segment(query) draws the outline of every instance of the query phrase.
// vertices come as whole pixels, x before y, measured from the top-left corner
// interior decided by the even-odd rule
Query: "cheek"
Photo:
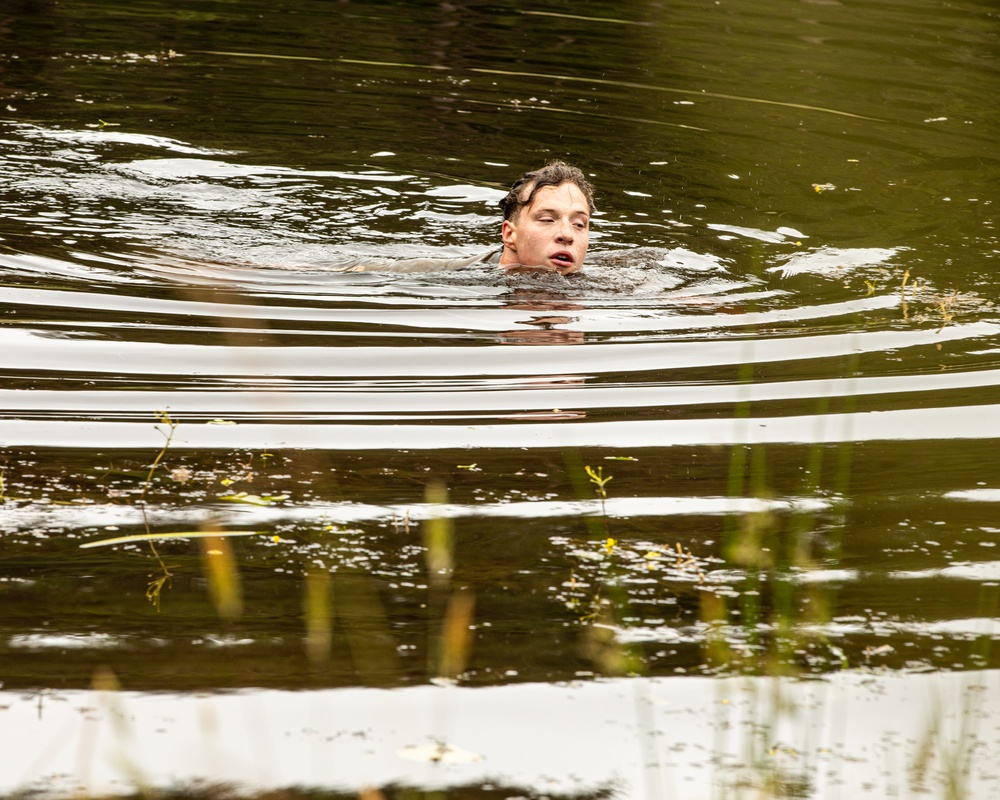
[[[538,246],[540,243],[545,241],[545,233],[542,229],[533,226],[526,231],[524,235],[525,241],[534,246]]]

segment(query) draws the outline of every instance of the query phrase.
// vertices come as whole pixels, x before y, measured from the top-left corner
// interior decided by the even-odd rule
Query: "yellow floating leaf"
[[[440,743],[431,745],[416,745],[404,747],[396,752],[399,757],[411,761],[450,764],[463,764],[483,761],[483,756],[452,745]]]
[[[288,495],[254,495],[244,492],[240,492],[235,494],[219,496],[219,500],[230,502],[237,502],[261,506],[269,506],[288,498]]]

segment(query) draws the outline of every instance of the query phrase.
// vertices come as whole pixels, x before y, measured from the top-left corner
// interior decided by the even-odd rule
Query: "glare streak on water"
[[[530,408],[592,409],[676,407],[703,404],[729,404],[798,399],[926,393],[1000,385],[1000,370],[967,373],[943,373],[918,376],[878,377],[767,383],[699,386],[671,385],[615,387],[573,385],[560,389],[539,385],[532,388],[506,388],[496,383],[473,390],[445,391],[423,388],[416,392],[368,391],[358,388],[331,391],[323,389],[290,391],[278,384],[270,391],[188,391],[0,390],[0,411],[34,415],[77,414],[113,416],[129,412],[148,415],[151,410],[169,409],[176,414],[213,415],[238,415],[259,419],[275,415],[292,415],[301,420],[319,420],[347,414],[375,419],[375,414],[434,414],[481,411],[513,412]]]
[[[765,775],[797,775],[805,755],[819,760],[810,796],[890,794],[897,785],[895,772],[885,770],[886,748],[907,764],[925,757],[913,732],[940,727],[942,738],[993,751],[1000,745],[995,727],[985,723],[997,715],[997,674],[988,670],[976,676],[833,673],[827,680],[791,683],[779,694],[770,679],[725,679],[689,676],[681,680],[634,678],[548,684],[530,683],[480,688],[421,686],[394,690],[354,688],[296,692],[257,690],[233,694],[64,691],[46,700],[46,715],[67,743],[42,764],[34,756],[49,744],[49,727],[40,723],[36,696],[7,691],[0,697],[19,733],[8,742],[9,758],[26,767],[17,778],[67,797],[77,792],[73,759],[79,752],[94,753],[86,780],[91,791],[104,796],[121,788],[115,765],[127,754],[131,767],[141,769],[144,786],[227,783],[241,785],[251,777],[263,791],[288,786],[364,791],[375,774],[388,785],[423,784],[429,772],[444,790],[482,783],[558,788],[584,795],[608,786],[623,797],[642,797],[651,775],[685,786],[685,798],[704,800],[717,797],[719,783],[736,788]],[[747,729],[759,727],[767,719],[773,750],[765,768],[746,763]],[[996,789],[996,773],[983,761],[975,761],[966,778],[973,796],[987,797]],[[662,755],[652,767],[637,743],[652,739]],[[155,743],[132,737],[132,730],[159,730]],[[267,727],[265,745],[248,721]],[[610,736],[580,736],[580,731],[614,730]],[[7,778],[0,786],[6,793],[22,786]],[[833,725],[828,718],[831,706],[842,714]],[[447,718],[446,730],[433,723],[439,716]],[[967,710],[971,692],[976,711]]]
[[[397,310],[391,307],[414,301],[398,297],[384,296],[378,298],[379,311],[333,307],[289,307],[191,301],[179,302],[151,298],[81,292],[68,293],[48,290],[5,287],[0,290],[0,301],[29,307],[67,304],[80,309],[175,316],[238,319],[263,319],[271,321],[321,321],[328,324],[345,323],[364,323],[438,332],[451,329],[489,331],[503,331],[524,318],[526,311],[489,308],[492,302],[477,292],[469,291],[459,310],[454,299],[425,297],[418,302],[425,307]],[[589,308],[572,309],[572,329],[587,332],[625,331],[690,331],[734,328],[811,320],[831,320],[841,316],[895,308],[898,304],[897,296],[882,296],[844,302],[788,309],[706,316],[664,311],[654,306],[643,307],[640,300],[628,301],[627,308],[605,311]],[[313,302],[342,302],[344,298],[334,295],[326,296],[313,294]],[[276,335],[287,332],[302,333],[270,327],[268,333]],[[317,289],[315,275],[309,283],[312,293]],[[82,321],[75,323],[85,328],[98,323]]]
[[[210,512],[220,525],[265,527],[288,522],[306,522],[317,519],[343,524],[377,521],[383,522],[406,515],[413,523],[431,519],[495,518],[526,519],[609,515],[618,518],[697,515],[716,516],[793,510],[814,512],[828,508],[830,503],[813,498],[791,498],[775,499],[712,497],[635,497],[608,499],[603,507],[598,500],[561,501],[537,499],[496,503],[482,502],[470,505],[413,503],[404,505],[377,506],[360,502],[302,502],[256,506],[217,502]],[[51,506],[11,510],[0,524],[0,530],[12,531],[37,526],[73,526],[79,528],[136,525],[144,518],[141,509],[119,505],[80,505],[70,508]],[[206,514],[205,509],[148,506],[148,518],[154,526],[196,525]],[[88,536],[88,543],[98,543],[107,537]]]
[[[1000,580],[1000,561],[983,561],[974,563],[952,563],[947,566],[934,569],[915,571],[899,571],[893,574],[893,577],[904,579],[923,579],[940,577],[980,582]]]
[[[346,450],[439,450],[443,448],[489,449],[503,447],[538,448],[612,448],[632,450],[653,445],[661,447],[783,443],[814,444],[879,441],[988,440],[1000,438],[1000,405],[933,409],[910,409],[863,413],[733,419],[573,422],[489,425],[387,425],[293,424],[183,425],[178,428],[172,440],[176,447],[200,448],[279,448]],[[78,448],[158,448],[163,442],[162,433],[152,424],[136,423],[9,420],[0,421],[0,444],[7,446],[62,446]],[[537,419],[566,417],[562,411],[540,412]]]
[[[453,348],[421,347],[419,360],[410,358],[398,348],[368,347],[361,351],[345,348],[332,357],[328,349],[296,346],[270,347],[169,344],[52,338],[25,330],[0,330],[0,368],[30,370],[44,368],[69,372],[106,370],[120,374],[322,376],[404,375],[409,376],[500,375],[632,372],[826,358],[982,337],[1000,332],[1000,325],[984,322],[950,326],[941,330],[860,331],[849,335],[823,335],[799,338],[761,338],[751,343],[716,341],[658,344],[580,345],[568,348],[543,346],[524,349],[499,346],[477,347],[458,356]]]

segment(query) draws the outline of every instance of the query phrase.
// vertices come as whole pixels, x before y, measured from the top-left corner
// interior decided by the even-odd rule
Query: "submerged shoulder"
[[[354,259],[351,263],[327,267],[324,271],[342,273],[372,272],[413,273],[447,271],[458,270],[481,265],[500,264],[501,249],[469,257],[453,258],[435,258],[429,257],[405,259],[388,259],[384,260],[374,259]]]

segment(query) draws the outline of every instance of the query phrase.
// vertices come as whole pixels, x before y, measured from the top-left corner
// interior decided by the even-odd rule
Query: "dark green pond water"
[[[785,0],[514,4],[508,3],[6,0],[0,8],[0,719],[4,744],[0,792],[62,798],[163,792],[197,796],[758,798],[763,797],[992,797],[1000,753],[998,474],[1000,335],[998,256],[1000,13],[989,1]],[[572,277],[505,276],[489,265],[448,272],[336,271],[412,257],[470,258],[499,246],[498,200],[520,173],[556,157],[581,166],[598,190],[587,269]]]

